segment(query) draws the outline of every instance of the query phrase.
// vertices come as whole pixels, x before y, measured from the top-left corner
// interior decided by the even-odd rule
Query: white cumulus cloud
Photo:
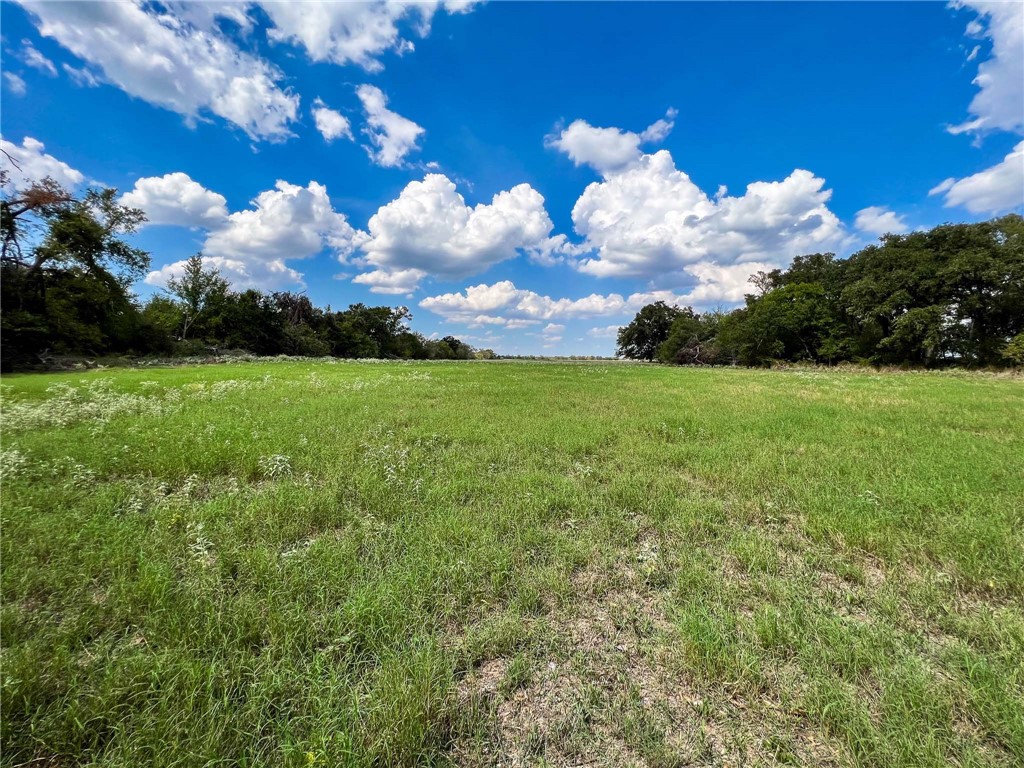
[[[274,189],[261,192],[252,202],[252,208],[230,214],[224,226],[211,232],[204,247],[206,254],[228,258],[258,258],[265,261],[308,258],[329,247],[340,255],[351,253],[356,232],[348,223],[344,215],[334,211],[324,185],[312,181],[305,187],[278,180]]]
[[[712,198],[695,185],[685,172],[677,169],[668,150],[642,156],[626,169],[606,173],[604,180],[589,184],[571,211],[575,231],[585,239],[584,247],[597,252],[576,264],[581,271],[600,277],[622,277],[665,278],[666,274],[686,274],[686,266],[700,263],[731,264],[758,263],[784,264],[797,254],[838,247],[848,238],[839,220],[827,207],[832,192],[824,188],[825,181],[806,170],[797,169],[781,181],[750,183],[742,196],[728,196],[723,188]]]
[[[859,230],[869,234],[878,236],[890,233],[902,233],[907,231],[908,227],[903,217],[884,206],[871,206],[860,210],[856,213],[854,226]]]
[[[493,325],[509,328],[548,322],[549,334],[558,333],[562,324],[553,321],[580,318],[610,316],[627,317],[645,305],[659,301],[672,305],[713,308],[724,302],[737,302],[753,289],[748,280],[756,272],[771,269],[772,265],[757,263],[724,267],[712,264],[698,264],[689,266],[691,287],[688,291],[680,293],[669,290],[655,290],[635,292],[627,296],[615,293],[604,295],[595,293],[578,299],[554,298],[530,290],[517,288],[510,280],[469,286],[462,291],[427,297],[419,302],[419,306],[450,321],[474,326]]]
[[[696,281],[685,294],[663,299],[668,303],[708,308],[712,308],[722,304],[734,304],[742,301],[745,295],[754,291],[750,278],[759,271],[770,271],[779,265],[765,262],[745,262],[737,264],[724,265],[708,261],[685,266],[684,271],[689,281]]]
[[[381,90],[375,86],[364,84],[357,89],[357,94],[363,106],[367,124],[363,132],[369,139],[372,146],[367,148],[367,152],[374,162],[384,167],[397,167],[402,165],[406,155],[418,148],[417,143],[419,138],[426,130],[411,120],[387,108],[387,98]]]
[[[432,0],[390,0],[386,2],[374,0],[369,2],[266,2],[260,3],[273,25],[267,35],[272,41],[292,43],[303,47],[312,61],[340,64],[354,64],[372,72],[381,70],[380,56],[389,51],[402,54],[414,49],[413,43],[402,35],[399,24],[408,23],[420,38],[429,34],[432,17],[441,6],[450,14],[468,12],[475,3],[464,0],[453,0],[443,3]]]
[[[378,269],[356,275],[351,282],[367,286],[371,292],[382,294],[409,294],[416,290],[420,282],[429,274],[425,270],[412,268],[406,269]]]
[[[326,141],[330,142],[341,137],[353,139],[349,120],[338,111],[328,108],[322,100],[318,98],[314,103],[313,114],[316,127]]]
[[[949,178],[930,190],[929,195],[943,194],[945,207],[961,206],[974,214],[996,214],[1024,207],[1024,141],[1022,141],[998,164],[970,176],[960,179]]]
[[[209,228],[221,225],[227,219],[228,213],[224,196],[207,189],[184,173],[177,172],[158,177],[138,178],[133,188],[120,199],[122,204],[142,209],[146,213],[149,224]]]
[[[289,267],[282,260],[258,261],[228,258],[204,254],[204,267],[216,269],[233,287],[243,289],[252,287],[264,290],[274,290],[285,289],[304,285],[302,274]],[[187,260],[180,260],[150,272],[145,279],[146,284],[164,287],[171,277],[182,277]]]
[[[248,209],[231,213],[220,219],[217,198],[224,199],[198,185],[193,189],[186,174],[170,174],[172,181],[163,185],[173,190],[186,189],[193,194],[179,197],[183,201],[196,200],[191,221],[209,229],[202,249],[208,264],[217,267],[234,286],[240,288],[254,287],[271,290],[303,285],[302,275],[287,264],[288,260],[310,258],[329,248],[339,259],[349,255],[361,235],[350,226],[343,214],[334,211],[324,185],[312,181],[305,187],[278,180],[274,189],[261,192]],[[185,262],[174,262],[150,273],[145,280],[148,284],[163,285],[169,276],[178,274]],[[207,212],[208,223],[200,224],[194,214],[200,210]],[[156,197],[151,184],[143,184],[141,188]],[[172,220],[176,215],[165,209],[161,216]],[[173,196],[169,193],[161,199],[169,207]],[[182,211],[176,222],[183,222],[190,214]],[[203,208],[209,202],[213,207]]]
[[[5,154],[3,158],[3,168],[8,172],[10,181],[18,188],[35,181],[39,181],[46,177],[50,177],[65,187],[73,188],[85,182],[84,174],[62,161],[44,151],[45,147],[43,143],[31,137],[25,136],[20,146],[0,137],[0,148]]]
[[[634,166],[640,161],[642,154],[640,147],[641,143],[658,142],[666,138],[674,126],[675,110],[670,108],[665,118],[657,121],[640,133],[609,127],[595,127],[583,120],[576,120],[558,134],[546,137],[546,146],[562,151],[570,157],[576,166],[589,165],[604,176]]]
[[[490,203],[468,206],[452,181],[442,174],[428,174],[423,180],[409,183],[397,198],[379,209],[368,222],[368,234],[360,244],[360,265],[370,269],[353,280],[381,293],[406,293],[414,289],[427,274],[453,278],[479,273],[499,262],[516,256],[519,251],[541,250],[546,246],[553,225],[545,209],[543,197],[529,185],[522,184],[494,195]]]
[[[40,34],[55,41],[103,73],[103,78],[133,96],[183,115],[191,123],[212,113],[238,126],[254,139],[283,139],[291,134],[289,126],[296,118],[300,98],[277,85],[283,75],[271,64],[242,50],[213,24],[214,13],[181,16],[179,7],[170,4],[165,10],[144,2],[66,3],[25,0],[21,3],[35,16]]]
[[[419,302],[419,306],[452,321],[468,323],[485,323],[484,318],[497,318],[499,322],[494,324],[504,324],[513,319],[536,321],[620,313],[627,308],[626,300],[616,293],[605,296],[595,294],[575,300],[566,298],[555,299],[529,290],[517,288],[512,282],[505,280],[490,285],[482,284],[467,287],[461,292],[443,294],[425,298]]]
[[[617,338],[618,332],[622,326],[614,324],[613,325],[593,327],[587,331],[587,335],[594,338],[610,338],[612,339]]]

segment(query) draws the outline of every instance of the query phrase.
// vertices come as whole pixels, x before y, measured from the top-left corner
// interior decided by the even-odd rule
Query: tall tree
[[[0,187],[5,191],[0,202],[0,261],[7,264],[29,265],[31,260],[26,262],[23,247],[24,242],[45,228],[45,223],[60,210],[69,207],[74,201],[74,195],[50,177],[31,183],[22,189],[12,188],[7,171],[0,171]]]
[[[115,189],[90,189],[78,198],[49,178],[18,189],[5,184],[0,209],[0,285],[4,367],[52,351],[93,354],[132,349],[138,345],[139,312],[127,288],[149,268],[150,254],[124,240],[146,220],[142,211],[119,204]]]
[[[1014,335],[1024,330],[1024,218],[1014,214],[987,222],[940,226],[928,231],[884,236],[880,245],[870,246],[849,257],[840,303],[863,327],[861,354],[884,363],[915,362],[927,357],[938,363],[941,359],[975,365],[999,365],[1002,358],[1001,350]],[[907,345],[912,337],[942,351],[939,357],[931,358],[920,345],[910,357]],[[915,310],[929,310],[915,313],[910,320],[903,317]]]
[[[113,275],[125,286],[144,275],[150,264],[150,255],[145,251],[131,245],[123,239],[124,235],[132,234],[147,220],[142,210],[121,205],[117,200],[117,189],[89,189],[83,197],[65,205],[58,206],[46,215],[46,232],[41,243],[34,248],[29,272],[37,272],[47,267],[79,266],[98,276]]]
[[[179,339],[184,340],[197,321],[216,303],[223,300],[228,291],[228,283],[215,268],[206,269],[203,265],[203,253],[197,253],[187,260],[181,276],[169,278],[166,290],[180,302],[182,309],[182,321]]]

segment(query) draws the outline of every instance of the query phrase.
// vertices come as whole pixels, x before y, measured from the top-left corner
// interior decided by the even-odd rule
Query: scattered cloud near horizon
[[[856,229],[869,235],[878,236],[890,233],[898,234],[906,232],[909,228],[904,217],[897,214],[885,206],[871,206],[858,211],[856,215],[854,225]]]
[[[945,207],[962,207],[974,214],[995,214],[1007,212],[1024,206],[1024,140],[1015,146],[1002,162],[970,176],[960,179],[948,178],[929,191],[929,195],[943,195]]]
[[[152,224],[171,224],[205,229],[207,233],[202,250],[209,264],[219,269],[234,286],[277,290],[304,285],[302,274],[287,264],[286,260],[311,258],[329,249],[342,259],[352,252],[359,235],[343,215],[334,211],[325,186],[312,181],[304,187],[279,180],[274,189],[263,191],[252,200],[249,209],[228,213],[223,196],[204,188],[184,174],[176,173],[164,177],[140,179],[132,190],[121,198],[122,202],[145,210]],[[181,272],[185,262],[178,261],[150,272],[145,280],[148,285],[164,286],[168,278]]]
[[[494,283],[469,286],[462,291],[426,297],[419,302],[419,306],[450,321],[476,327],[487,325],[507,326],[513,322],[532,324],[607,316],[619,316],[637,311],[644,305],[658,301],[679,305],[704,303],[696,293],[701,289],[699,285],[688,293],[677,293],[667,290],[657,290],[636,292],[625,296],[619,293],[603,294],[594,293],[578,299],[555,298],[526,289],[517,288],[512,281],[505,280]],[[751,265],[756,268],[742,280],[744,285],[749,275],[768,265]]]

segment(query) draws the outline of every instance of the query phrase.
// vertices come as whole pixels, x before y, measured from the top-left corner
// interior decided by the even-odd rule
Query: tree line
[[[0,203],[0,361],[4,370],[46,364],[52,357],[123,355],[191,356],[227,350],[243,350],[259,355],[291,355],[363,358],[459,359],[495,356],[491,350],[478,350],[452,336],[432,340],[410,330],[411,312],[405,307],[353,305],[342,311],[316,307],[306,296],[290,292],[233,291],[217,270],[204,265],[201,253],[189,259],[182,274],[169,280],[166,291],[141,302],[130,289],[150,268],[150,254],[125,242],[146,220],[143,212],[120,204],[114,189],[91,189],[77,197],[50,178],[12,190],[3,173],[4,196]]]
[[[77,197],[50,178],[11,189],[5,172],[0,172],[4,194],[0,203],[0,362],[4,370],[37,365],[54,356],[138,355],[183,356],[238,349],[254,354],[417,359],[460,359],[495,356],[492,350],[476,350],[458,338],[429,339],[410,330],[408,308],[355,304],[342,311],[316,307],[305,295],[288,292],[236,291],[197,253],[163,291],[141,302],[130,289],[150,268],[150,255],[124,240],[146,221],[143,211],[119,204],[116,189],[90,189]],[[780,361],[832,364],[849,361],[886,365],[998,367],[1024,364],[1024,217],[1012,214],[986,222],[939,226],[927,231],[889,235],[843,260],[830,253],[799,256],[789,268],[755,274],[743,308],[701,313],[659,302],[645,306],[617,335],[619,357],[679,364],[760,366]]]
[[[932,367],[955,365],[969,367],[1003,367],[1024,365],[1024,217],[1012,214],[986,222],[943,226],[908,234],[892,234],[842,260],[829,253],[798,256],[789,268],[757,273],[751,280],[756,292],[745,296],[745,306],[730,312],[701,312],[657,302],[641,308],[632,322],[617,333],[619,357],[686,365],[728,365],[765,366],[777,361],[829,364],[857,362],[881,365]]]

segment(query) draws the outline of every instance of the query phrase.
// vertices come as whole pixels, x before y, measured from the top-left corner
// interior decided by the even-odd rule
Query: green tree
[[[835,338],[837,334],[837,322],[823,287],[817,283],[783,283],[760,296],[748,296],[746,309],[730,323],[726,333],[727,345],[734,349],[739,362],[748,365],[763,365],[775,359],[827,362],[826,356],[835,354]]]
[[[377,350],[371,355],[355,355],[359,356],[378,356],[383,357],[396,356],[398,335],[408,331],[407,321],[413,317],[407,307],[401,306],[396,308],[384,307],[368,307],[360,302],[349,307],[345,314],[354,329],[371,339]]]
[[[144,275],[150,264],[150,254],[126,242],[122,236],[134,233],[146,219],[143,211],[118,204],[116,189],[89,189],[83,198],[58,208],[48,217],[46,233],[41,243],[34,249],[30,272],[38,272],[48,267],[80,267],[103,279],[114,275],[124,287]]]
[[[1010,340],[1002,350],[1002,357],[1011,364],[1018,367],[1024,366],[1024,333],[1019,333]]]
[[[851,256],[846,267],[845,284],[841,294],[841,305],[861,325],[860,353],[878,362],[896,363],[933,359],[923,347],[910,351],[907,345],[912,337],[929,344],[935,341],[935,332],[923,333],[924,314],[917,312],[909,319],[901,319],[911,311],[929,309],[928,317],[942,316],[948,329],[942,343],[944,360],[976,365],[1001,365],[1001,351],[1012,336],[1024,330],[1024,218],[1014,214],[990,221],[973,224],[945,225],[926,231],[883,237],[880,245],[870,246]],[[898,338],[886,343],[887,338],[898,333]]]
[[[442,340],[433,339],[426,342],[426,351],[428,359],[453,359],[454,355],[454,351],[448,343]]]
[[[182,309],[178,302],[166,295],[160,294],[154,294],[147,300],[142,309],[142,316],[145,322],[154,328],[162,332],[169,337],[176,337],[180,330],[182,321]]]
[[[19,264],[26,267],[32,261],[26,262],[24,249],[28,247],[26,241],[45,227],[46,222],[71,205],[75,199],[69,191],[50,177],[29,184],[22,189],[12,188],[6,171],[0,171],[0,188],[4,189],[0,203],[0,260],[4,264]]]
[[[665,363],[686,364],[691,362],[689,351],[696,347],[701,334],[700,316],[690,307],[684,307],[677,315],[671,326],[666,340],[659,345],[657,352],[658,359]]]
[[[719,342],[718,337],[720,325],[724,314],[718,311],[700,314],[687,307],[680,314],[673,323],[668,339],[658,349],[658,359],[664,362],[685,365],[713,365],[732,363],[732,358]]]
[[[149,254],[124,240],[146,220],[142,211],[118,204],[116,189],[90,189],[77,198],[48,178],[19,190],[5,184],[0,212],[0,291],[0,322],[3,342],[2,359],[4,368],[53,353],[95,355],[132,349],[139,341],[140,315],[128,289],[130,283],[143,275],[149,266]]]
[[[397,335],[394,347],[396,355],[404,359],[425,359],[427,356],[427,349],[423,338],[421,334],[406,331],[402,332]]]
[[[353,313],[352,309],[330,315],[327,321],[327,337],[331,346],[331,354],[338,357],[353,358],[372,358],[380,356],[380,349],[376,340],[369,335],[360,315],[362,305],[358,305],[360,310]]]
[[[898,317],[893,324],[891,333],[878,343],[878,357],[900,363],[907,363],[931,366],[943,357],[954,345],[954,332],[956,327],[951,321],[944,306],[914,307]]]
[[[673,324],[682,311],[677,306],[670,306],[661,300],[642,308],[636,315],[632,322],[619,330],[617,338],[617,356],[633,359],[650,361],[654,359],[660,347],[669,337]]]
[[[239,293],[229,293],[218,307],[216,328],[220,345],[228,349],[242,349],[258,355],[279,355],[288,345],[284,320],[273,298],[253,288]]]
[[[463,342],[457,338],[449,335],[441,340],[452,350],[452,359],[470,359],[473,354],[473,349],[470,345]]]
[[[167,291],[180,302],[182,313],[179,340],[185,340],[198,321],[215,305],[222,302],[228,291],[228,284],[216,268],[204,269],[202,253],[198,253],[187,259],[181,277],[171,277],[167,282]]]

